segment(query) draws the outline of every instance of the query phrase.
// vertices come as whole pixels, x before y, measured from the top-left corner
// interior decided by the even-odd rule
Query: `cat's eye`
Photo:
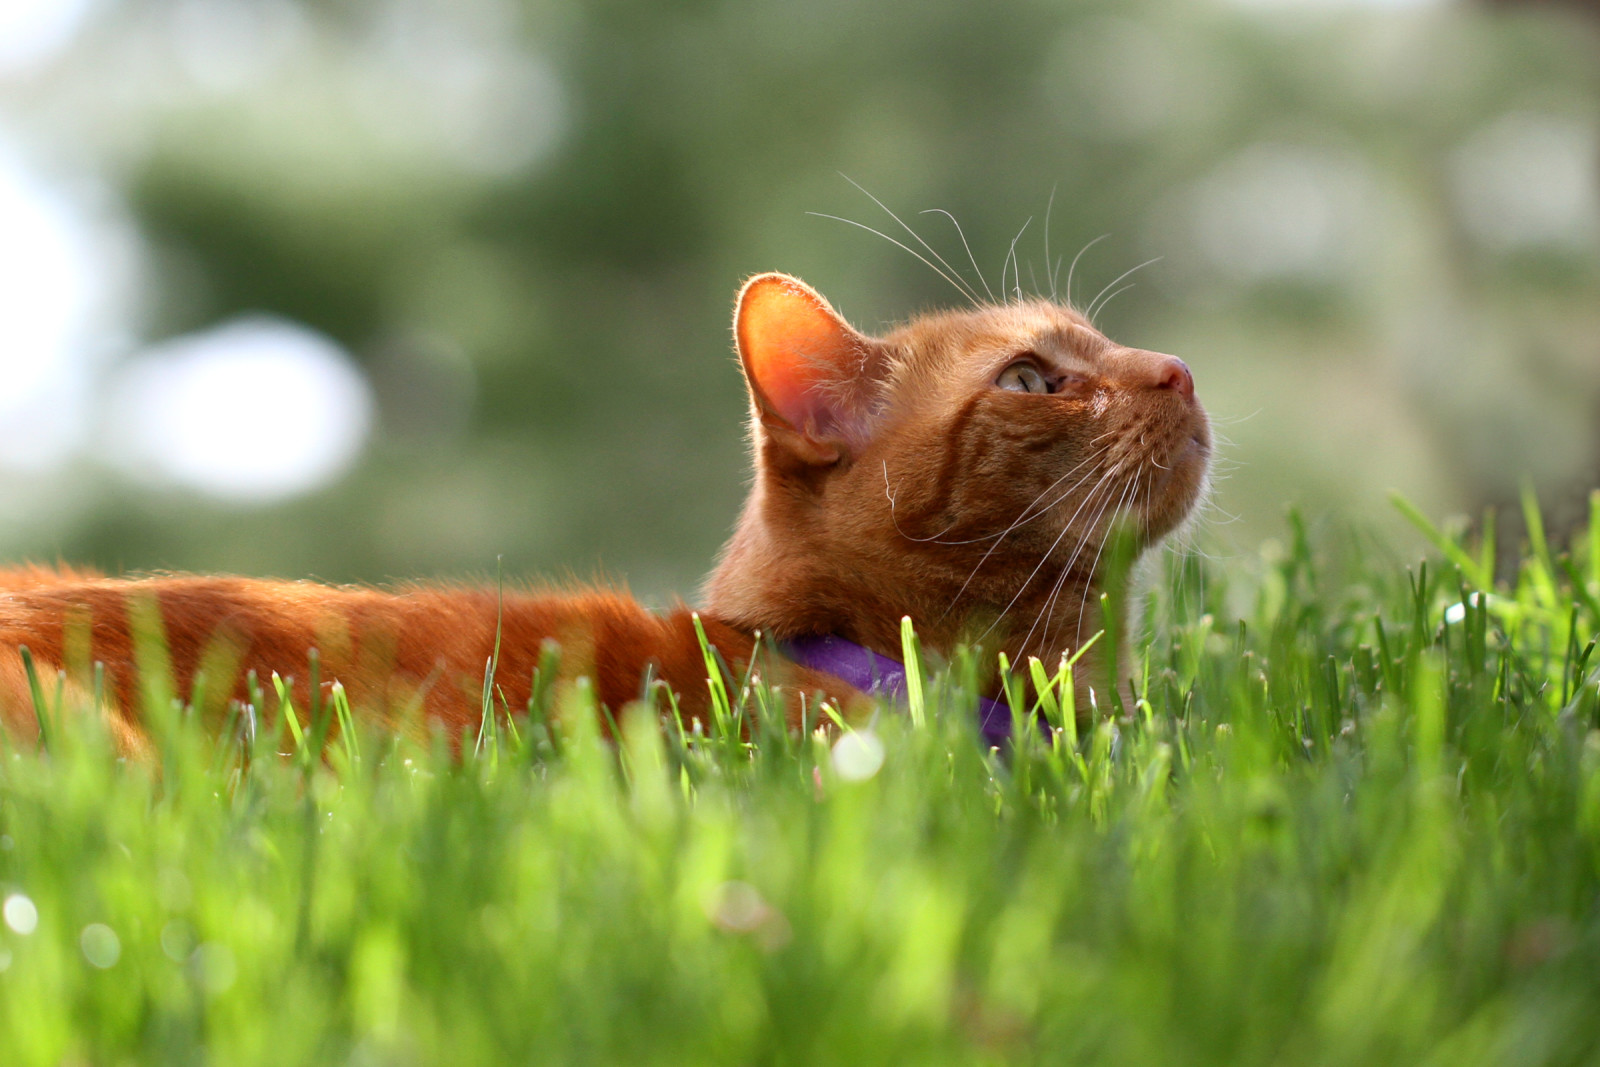
[[[996,386],[1004,390],[1034,394],[1044,394],[1052,392],[1050,384],[1036,365],[1028,360],[1019,360],[1006,367],[996,380]]]

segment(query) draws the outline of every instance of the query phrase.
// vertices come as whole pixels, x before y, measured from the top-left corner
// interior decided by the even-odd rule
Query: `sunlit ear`
[[[800,280],[776,272],[753,277],[740,292],[734,326],[738,349],[756,410],[764,429],[807,463],[831,464],[865,443],[883,361],[880,344],[858,333],[836,313],[823,297]]]

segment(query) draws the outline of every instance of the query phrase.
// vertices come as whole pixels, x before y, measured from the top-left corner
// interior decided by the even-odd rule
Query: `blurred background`
[[[857,3],[758,0],[0,0],[0,556],[128,569],[179,568],[354,580],[505,573],[624,580],[649,600],[692,591],[733,521],[746,484],[745,401],[729,341],[730,300],[745,275],[774,268],[801,275],[867,331],[960,297],[947,282],[885,239],[810,212],[847,217],[912,244],[853,178],[971,275],[960,240],[939,208],[959,218],[988,284],[1041,288],[1065,256],[1080,304],[1147,259],[1098,319],[1115,339],[1185,357],[1226,440],[1208,538],[1223,556],[1280,529],[1288,503],[1326,521],[1395,525],[1384,493],[1397,488],[1434,516],[1508,503],[1528,477],[1561,522],[1600,479],[1600,15],[1595,6],[1413,0],[1203,0]]]

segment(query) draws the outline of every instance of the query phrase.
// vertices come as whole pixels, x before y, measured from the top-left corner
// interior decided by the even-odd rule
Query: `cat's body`
[[[1148,546],[1182,522],[1204,490],[1211,438],[1188,369],[1173,357],[1115,346],[1074,311],[1043,300],[926,315],[878,340],[855,332],[814,291],[786,275],[761,275],[741,292],[735,332],[752,399],[757,478],[738,525],[707,585],[703,621],[708,639],[737,670],[753,655],[755,631],[779,638],[832,633],[888,656],[899,657],[901,616],[912,617],[925,647],[941,653],[967,642],[1052,662],[1101,628],[1097,569],[1113,517],[1126,525],[1137,549]],[[222,577],[105,578],[80,572],[25,568],[0,574],[0,720],[14,737],[35,732],[30,683],[17,649],[27,645],[51,690],[60,669],[80,698],[93,661],[105,664],[108,715],[124,749],[142,746],[133,622],[157,604],[175,682],[184,694],[204,660],[211,695],[242,697],[244,671],[295,676],[303,709],[309,651],[318,649],[322,682],[342,682],[355,708],[393,723],[418,711],[455,735],[479,720],[485,666],[500,634],[496,705],[521,708],[545,641],[559,643],[564,677],[591,676],[601,701],[613,709],[638,696],[646,671],[673,687],[683,714],[699,718],[706,708],[705,665],[689,611],[652,614],[624,595],[598,591],[543,595],[434,585],[392,590]],[[773,663],[768,672],[796,693],[819,691],[848,702],[853,691],[825,674]]]

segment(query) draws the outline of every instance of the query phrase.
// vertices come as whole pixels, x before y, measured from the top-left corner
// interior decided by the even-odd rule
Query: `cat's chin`
[[[1207,436],[1201,431],[1189,436],[1156,468],[1158,475],[1152,482],[1150,495],[1139,511],[1138,518],[1145,545],[1153,544],[1181,525],[1198,503],[1204,489],[1211,451]]]

